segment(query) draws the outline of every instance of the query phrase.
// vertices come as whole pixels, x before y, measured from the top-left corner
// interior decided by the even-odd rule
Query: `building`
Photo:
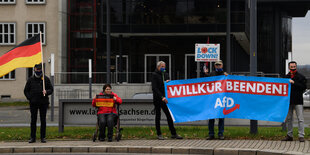
[[[202,63],[195,63],[194,58],[194,43],[216,43],[221,45],[221,58],[225,63],[227,59],[226,54],[226,0],[154,0],[150,1],[142,0],[110,0],[111,48],[111,81],[114,85],[113,89],[124,98],[129,98],[137,92],[151,92],[150,83],[151,74],[154,70],[157,61],[162,60],[166,62],[171,79],[177,79],[196,78],[200,76]],[[18,35],[17,42],[25,39],[26,29],[22,26],[29,22],[42,22],[46,24],[47,51],[46,60],[51,52],[56,54],[55,94],[57,98],[79,98],[88,97],[88,60],[92,59],[92,80],[94,84],[93,93],[98,93],[101,89],[102,83],[106,83],[107,41],[106,28],[107,24],[106,17],[106,0],[69,0],[47,1],[41,0],[45,4],[31,5],[24,2],[12,0],[15,4],[0,4],[2,15],[0,22],[9,22],[16,23]],[[285,61],[288,57],[288,52],[292,52],[292,37],[291,33],[292,17],[304,17],[310,8],[310,0],[258,0],[257,22],[258,32],[257,70],[260,74],[278,76],[285,74]],[[231,59],[231,66],[225,65],[225,69],[230,68],[232,74],[246,74],[249,70],[250,57],[249,42],[250,31],[249,0],[231,0]],[[0,94],[13,94],[24,85],[27,75],[25,69],[17,69],[15,74],[15,80],[1,80],[1,84],[11,85],[15,82],[22,86],[11,92],[1,90]],[[0,50],[9,49],[14,46],[1,46]],[[8,12],[12,17],[3,15]],[[49,71],[49,63],[45,69]],[[18,80],[16,77],[24,77]],[[19,99],[23,96],[16,96]],[[15,98],[14,94],[10,97]]]
[[[43,43],[44,59],[46,75],[50,76],[50,68],[49,61],[51,53],[55,53],[56,57],[59,57],[61,54],[60,48],[59,34],[61,34],[59,26],[60,22],[59,13],[59,2],[62,1],[55,0],[51,1],[43,0],[0,0],[0,55],[2,55],[8,51],[28,38],[36,34],[40,31],[44,34],[42,39]],[[5,76],[0,78],[0,86],[1,84],[0,94],[1,98],[0,101],[3,99],[10,98],[20,100],[25,100],[23,89],[27,79],[27,77],[32,75],[32,69],[19,68]],[[55,61],[58,63],[58,60]]]

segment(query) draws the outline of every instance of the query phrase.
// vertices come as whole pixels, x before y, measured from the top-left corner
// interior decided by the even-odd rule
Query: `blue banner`
[[[223,75],[221,76],[217,76],[202,78],[183,80],[174,80],[167,83],[165,81],[165,87],[166,97],[168,101],[167,105],[175,122],[183,122],[221,118],[233,118],[257,120],[284,122],[288,111],[290,99],[290,86],[289,79],[283,78],[277,78],[255,77],[243,76]]]

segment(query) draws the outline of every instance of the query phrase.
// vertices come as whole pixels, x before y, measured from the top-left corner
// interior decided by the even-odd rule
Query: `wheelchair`
[[[115,139],[118,143],[119,140],[121,140],[122,134],[123,133],[121,133],[123,129],[121,128],[120,127],[120,117],[119,108],[119,104],[117,104],[117,115],[115,120],[114,121],[114,127],[116,130],[115,135]],[[98,139],[99,125],[98,113],[97,116],[96,129],[94,133],[93,132],[92,141],[94,142]],[[98,112],[98,107],[96,107],[96,108]]]

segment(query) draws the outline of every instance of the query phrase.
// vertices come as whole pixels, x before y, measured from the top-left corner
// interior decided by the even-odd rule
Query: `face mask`
[[[294,72],[295,71],[297,70],[295,69],[290,69],[290,71]]]
[[[42,75],[42,71],[35,71],[35,75],[36,77],[40,77]]]
[[[165,72],[166,71],[165,68],[160,68],[161,73],[162,72]]]
[[[214,69],[217,71],[215,72],[222,72],[224,70],[222,68],[216,69],[218,68]]]

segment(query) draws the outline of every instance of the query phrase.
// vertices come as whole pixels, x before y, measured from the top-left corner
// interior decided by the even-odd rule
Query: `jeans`
[[[162,101],[158,101],[154,103],[155,107],[155,123],[156,127],[157,135],[161,135],[160,123],[161,117],[161,108],[165,114],[166,115],[169,128],[172,135],[176,135],[176,131],[174,126],[172,118],[170,114],[170,112],[166,104]]]
[[[287,118],[288,130],[287,135],[291,137],[293,137],[293,110],[295,109],[298,121],[298,136],[300,137],[304,137],[305,133],[304,132],[304,124],[303,109],[303,105],[291,105],[290,104],[288,113]]]
[[[100,133],[99,134],[99,138],[104,139],[106,137],[105,132],[107,126],[108,129],[108,133],[107,135],[108,139],[112,139],[113,135],[113,128],[115,124],[115,119],[117,116],[116,114],[112,113],[109,113],[105,114],[99,114],[98,117],[99,125],[99,129]]]
[[[211,137],[215,135],[214,130],[214,125],[215,119],[210,119],[208,124],[209,132],[209,136]],[[224,118],[220,118],[219,121],[218,126],[219,130],[218,132],[218,136],[223,136],[224,128]]]
[[[41,131],[40,129],[41,139],[42,139],[46,137],[46,116],[48,105],[49,104],[43,103],[32,103],[30,104],[31,120],[31,138],[35,139],[36,137],[36,129],[37,119],[38,109],[40,113]]]

